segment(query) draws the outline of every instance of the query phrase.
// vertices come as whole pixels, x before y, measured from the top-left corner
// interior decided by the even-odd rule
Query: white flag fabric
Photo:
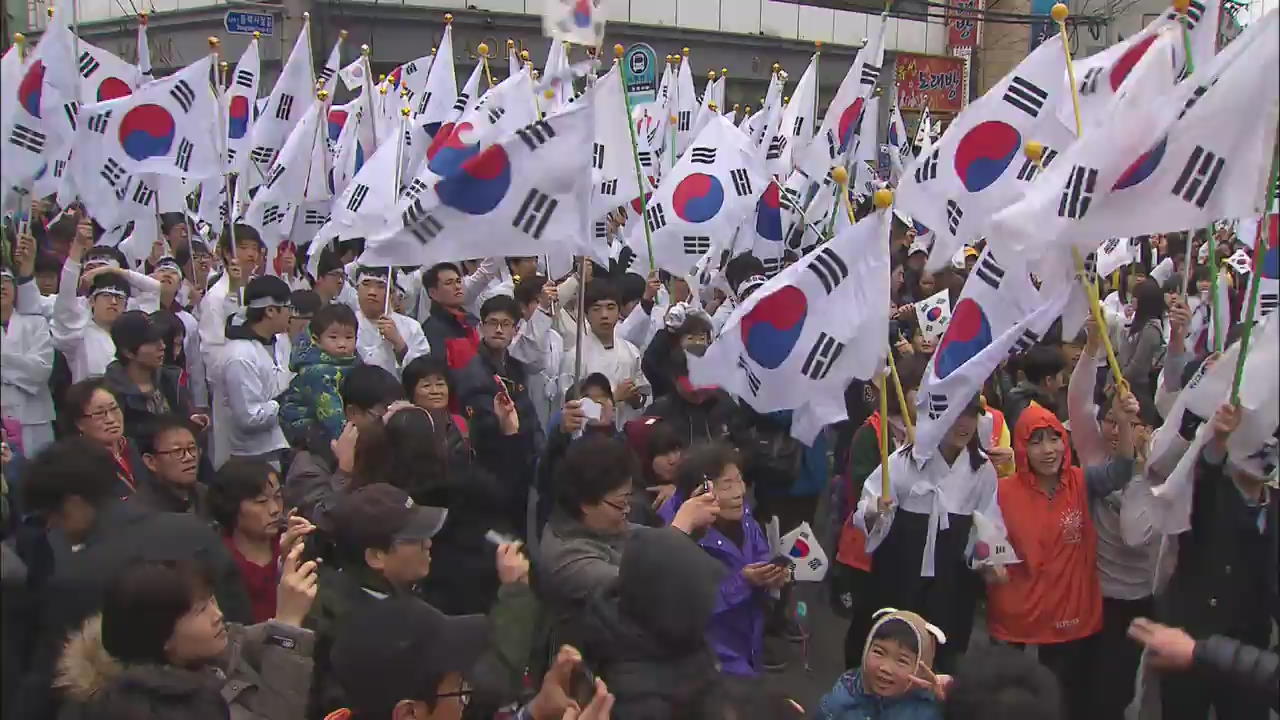
[[[1098,248],[1097,253],[1096,270],[1100,276],[1109,276],[1116,270],[1133,262],[1137,259],[1138,250],[1134,243],[1132,238],[1115,237],[1106,239]]]
[[[439,46],[430,62],[429,71],[422,90],[417,96],[414,109],[414,121],[428,124],[431,135],[443,123],[449,119],[451,110],[458,93],[456,74],[453,57],[452,24],[446,26]]]
[[[540,99],[543,113],[549,115],[564,106],[574,94],[571,84],[565,82],[565,78],[571,77],[565,46],[563,42],[552,38],[547,57],[541,76],[550,82],[550,95]]]
[[[882,366],[888,345],[889,233],[891,222],[890,210],[876,211],[852,226],[845,221],[834,239],[769,280],[737,307],[703,357],[689,357],[690,381],[696,386],[719,385],[760,412],[797,408],[830,397],[841,397],[851,377],[868,378]]]
[[[891,178],[895,187],[905,172],[906,159],[909,155],[910,141],[897,101],[891,105],[889,121],[886,137],[886,144],[889,150],[891,169]]]
[[[345,31],[341,31],[324,65],[316,74],[316,83],[320,90],[328,91],[331,100],[336,86],[338,73],[342,67],[341,60],[341,48],[346,35]]]
[[[755,206],[756,201],[768,183],[761,159],[746,137],[721,116],[712,119],[671,171],[665,176],[647,203],[644,220],[651,234],[655,264],[659,267],[680,276],[689,274],[698,260],[711,249],[713,238],[729,235]],[[645,238],[643,228],[636,225],[627,241],[638,256],[644,252]]]
[[[1278,12],[1271,11],[1185,81],[1172,88],[1161,82],[1146,83],[1150,75],[1167,78],[1171,70],[1158,51],[1148,53],[1108,109],[1111,121],[1088,132],[1051,164],[1022,200],[993,216],[988,237],[1006,251],[1040,257],[1056,244],[1073,243],[1083,253],[1091,251],[1105,238],[1116,235],[1139,235],[1206,226],[1218,219],[1260,214],[1263,209],[1263,188],[1271,157],[1257,148],[1271,147],[1275,139],[1275,107],[1279,88],[1257,68],[1280,64],[1280,47],[1275,42]],[[1177,32],[1160,36],[1158,43],[1176,43]],[[1238,113],[1241,104],[1270,110]]]
[[[250,40],[236,67],[229,86],[224,95],[226,130],[226,155],[225,172],[246,173],[256,114],[254,104],[257,98],[260,75],[259,41],[255,38]]]
[[[788,557],[792,565],[794,579],[799,582],[820,582],[824,579],[829,567],[829,561],[820,543],[814,535],[807,521],[780,538],[780,543],[777,552]]]
[[[360,91],[364,86],[365,81],[368,77],[368,72],[364,55],[362,54],[355,60],[339,70],[338,75],[341,79],[345,88],[349,91],[354,92]]]
[[[144,81],[153,80],[151,58],[147,31],[148,19],[147,14],[140,14],[138,18],[137,39],[137,59],[136,66]]]
[[[10,48],[5,57],[13,56],[8,67],[17,66],[16,77],[7,77],[3,96],[0,100],[0,179],[3,183],[4,209],[15,207],[16,198],[28,191],[33,180],[46,163],[55,160],[54,149],[68,146],[74,134],[76,71],[72,63],[74,41],[70,28],[54,19],[36,47],[23,62],[18,62],[16,48]]]
[[[865,103],[878,81],[881,74],[884,54],[884,39],[885,23],[882,18],[868,16],[868,21],[876,26],[868,30],[868,43],[856,56],[849,70],[842,81],[824,116],[818,131],[819,136],[827,130],[833,131],[838,143],[837,152],[841,155],[847,155],[853,147],[855,135],[859,129]]]
[[[252,200],[245,214],[245,221],[259,231],[271,257],[274,250],[282,240],[288,239],[293,227],[294,214],[304,199],[304,191],[309,189],[314,153],[317,148],[323,152],[322,120],[326,104],[317,99],[313,99],[287,140],[266,179]],[[316,184],[325,184],[322,180]]]
[[[605,33],[605,11],[600,8],[601,0],[544,0],[543,13],[543,34],[555,41],[570,42],[589,47],[600,47]]]
[[[94,103],[114,99],[128,95],[144,81],[143,74],[137,65],[129,63],[110,52],[79,39],[78,43],[77,70],[81,77],[79,96],[81,104]]]
[[[917,155],[922,155],[927,153],[931,148],[933,140],[933,131],[931,119],[927,105],[920,113],[919,121],[913,143],[916,149]]]
[[[391,130],[388,140],[380,145],[354,175],[332,205],[330,221],[319,233],[324,238],[336,236],[340,239],[367,236],[383,232],[394,219],[399,192],[396,181],[398,171],[397,164],[403,152],[402,132],[396,132],[394,127],[384,126],[384,132]]]
[[[917,428],[913,454],[921,461],[931,457],[943,436],[959,414],[977,395],[986,379],[1009,354],[1034,346],[1060,314],[1068,298],[1065,292],[1047,298],[1033,285],[1025,262],[1017,256],[997,257],[988,245],[973,270],[953,310],[951,319],[926,369],[917,400]]]
[[[791,169],[793,156],[800,157],[814,136],[814,126],[817,96],[817,71],[818,55],[815,53],[792,93],[783,112],[780,130],[780,134],[786,144],[780,148],[777,158],[770,161],[770,172],[777,175],[786,175]]]
[[[944,289],[923,301],[915,304],[915,308],[921,333],[924,338],[935,343],[941,338],[951,318],[951,309],[948,290]]]
[[[370,239],[363,257],[366,264],[420,265],[467,256],[542,255],[551,244],[579,247],[589,235],[590,153],[595,118],[589,95],[564,111],[520,129],[470,157],[432,187],[419,193],[408,209],[398,219],[401,228]]]
[[[341,196],[349,184],[376,150],[376,143],[373,131],[373,118],[368,106],[368,96],[362,93],[346,105],[331,108],[328,113],[326,138],[332,143],[333,164],[330,179],[330,191],[333,196]]]
[[[674,89],[669,107],[676,118],[675,137],[675,151],[677,159],[683,154],[696,137],[693,131],[693,122],[698,109],[698,100],[692,76],[691,64],[688,56],[682,56],[677,69]]]
[[[263,182],[293,129],[314,98],[316,85],[311,58],[309,18],[303,24],[298,37],[261,113],[254,121],[247,179],[251,187]]]
[[[1059,79],[1066,70],[1061,37],[1055,36],[1039,46],[985,95],[964,109],[928,153],[922,153],[907,169],[895,195],[896,206],[935,232],[935,241],[926,266],[931,273],[943,267],[963,245],[978,238],[991,214],[1023,196],[1039,170],[1023,153],[1024,144],[1032,139],[1045,145],[1043,161],[1047,167],[1061,150],[1074,140],[1074,133],[1060,122],[1054,110],[1055,92],[1066,93]]]
[[[595,141],[592,147],[592,177],[594,188],[592,193],[591,214],[593,220],[601,217],[618,206],[638,196],[641,191],[637,178],[636,158],[633,149],[619,65],[615,65],[609,72],[597,80],[593,88],[595,115]],[[647,178],[646,165],[653,166],[652,153],[646,150],[643,154],[641,171]],[[643,190],[649,193],[652,189],[646,178]]]

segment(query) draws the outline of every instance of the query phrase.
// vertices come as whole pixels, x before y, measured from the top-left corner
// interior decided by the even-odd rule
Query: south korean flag
[[[654,263],[659,267],[679,276],[689,275],[701,256],[710,251],[713,238],[731,235],[733,231],[753,209],[768,183],[762,160],[746,136],[721,116],[712,117],[703,132],[698,135],[676,165],[664,178],[648,202],[643,220],[649,231]],[[627,242],[639,256],[647,245],[645,228],[638,225],[630,231]]]
[[[619,67],[615,67],[596,81],[593,90],[595,96],[595,140],[591,148],[593,187],[591,213],[593,219],[599,219],[624,202],[639,195],[640,189],[637,183],[637,159],[633,152]],[[649,157],[648,142],[641,136],[637,136],[636,141],[643,154]],[[652,190],[642,166],[641,173],[646,179],[643,190],[647,192]]]
[[[1065,306],[1068,294],[1064,291],[1045,298],[1032,282],[1025,262],[1016,255],[997,256],[989,245],[973,269],[952,312],[950,321],[929,363],[918,394],[916,440],[913,453],[922,462],[932,455],[941,439],[959,414],[979,392],[986,379],[1010,353],[1026,349],[1038,342]]]
[[[77,106],[75,99],[76,77],[73,52],[74,36],[64,23],[52,22],[36,47],[25,60],[19,60],[19,49],[15,44],[4,56],[5,78],[0,101],[0,193],[4,198],[4,209],[9,210],[17,206],[17,197],[28,192],[34,179],[56,160],[65,160],[65,151],[73,136]]]
[[[1264,207],[1263,189],[1272,157],[1258,148],[1273,148],[1276,135],[1274,112],[1238,112],[1241,104],[1274,109],[1280,89],[1260,68],[1280,64],[1280,45],[1273,41],[1280,27],[1276,10],[1255,23],[1190,78],[1175,85],[1168,59],[1170,49],[1182,41],[1176,33],[1162,35],[1132,74],[1109,109],[1109,121],[1087,133],[1073,146],[1061,154],[1019,202],[995,214],[987,231],[988,239],[1006,252],[1041,258],[1058,246],[1074,245],[1082,255],[1095,250],[1100,242],[1112,236],[1135,236],[1208,226],[1218,219],[1259,215]]]
[[[944,289],[923,301],[915,304],[916,313],[920,330],[924,339],[935,344],[942,336],[951,318],[951,309],[948,290]]]
[[[932,272],[942,268],[963,245],[976,240],[991,215],[1024,195],[1039,170],[1023,153],[1024,143],[1034,140],[1045,145],[1045,165],[1056,162],[1052,156],[1073,141],[1075,135],[1054,113],[1055,93],[1066,93],[1059,80],[1066,69],[1061,37],[1057,35],[1039,46],[983,97],[969,105],[949,126],[941,139],[908,166],[896,192],[896,207],[934,231],[936,238],[926,268]]]
[[[1253,268],[1256,272],[1251,275],[1250,283],[1258,283],[1257,296],[1256,318],[1261,319],[1273,312],[1280,304],[1280,213],[1273,204],[1271,212],[1250,224],[1242,222],[1242,238],[1256,237],[1257,232],[1262,232],[1262,256],[1253,259]],[[1253,296],[1254,291],[1251,287],[1245,298]],[[1249,232],[1251,227],[1253,235]]]
[[[123,97],[132,93],[144,81],[141,72],[136,65],[126,62],[112,53],[88,43],[83,40],[78,41],[77,72],[80,77],[80,103],[85,104],[96,103]]]
[[[882,366],[887,344],[867,339],[887,337],[889,321],[884,299],[889,291],[889,250],[890,210],[875,211],[855,225],[840,222],[837,237],[769,280],[737,307],[703,357],[689,357],[690,381],[696,386],[720,385],[759,412],[793,409],[840,395],[852,377],[868,378]]]

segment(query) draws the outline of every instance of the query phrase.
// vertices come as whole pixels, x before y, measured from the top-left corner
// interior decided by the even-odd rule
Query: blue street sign
[[[657,75],[656,53],[653,48],[645,43],[636,43],[629,47],[624,54],[622,66],[623,71],[624,89],[632,106],[656,101]]]
[[[255,32],[259,32],[264,36],[272,36],[274,27],[274,15],[267,13],[240,11],[227,11],[224,18],[224,26],[227,32],[233,34],[251,35]]]

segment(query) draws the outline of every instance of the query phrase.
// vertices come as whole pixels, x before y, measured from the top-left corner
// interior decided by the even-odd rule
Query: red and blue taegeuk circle
[[[841,152],[847,151],[851,144],[854,135],[858,129],[862,116],[865,98],[858,98],[840,114],[837,127],[837,133],[840,144],[839,148]]]
[[[36,118],[41,118],[41,101],[45,71],[45,66],[41,60],[35,60],[27,70],[19,84],[18,91],[18,99],[23,108],[31,115]]]
[[[1022,150],[1021,136],[1017,129],[1004,122],[992,120],[980,123],[969,130],[960,140],[956,147],[954,162],[955,172],[969,192],[981,192],[996,182]]]
[[[762,367],[772,370],[780,366],[785,362],[801,336],[807,314],[807,299],[803,291],[793,285],[786,285],[764,297],[740,321],[740,336],[749,357]]]
[[[957,303],[946,331],[938,345],[934,360],[934,373],[938,379],[944,379],[992,343],[992,332],[990,324],[981,306],[970,298],[964,298]]]
[[[776,182],[770,182],[766,188],[757,204],[756,225],[756,232],[760,237],[773,242],[780,242],[782,238],[782,220],[781,216],[779,190]]]
[[[1270,279],[1280,278],[1280,226],[1280,213],[1273,213],[1262,217],[1258,222],[1266,222],[1268,227],[1265,249],[1261,265],[1261,276]]]
[[[1139,184],[1151,176],[1158,167],[1165,153],[1167,142],[1167,136],[1155,146],[1135,159],[1121,175],[1113,186],[1112,190],[1123,190]]]
[[[679,217],[687,222],[696,223],[704,222],[716,216],[724,203],[724,190],[718,178],[712,175],[701,173],[692,173],[681,180],[674,189],[672,199],[674,210]]]
[[[1113,91],[1118,90],[1122,83],[1151,46],[1156,39],[1156,34],[1151,34],[1126,51],[1112,66],[1109,72],[1109,83]]]
[[[246,135],[250,119],[251,108],[249,98],[243,95],[236,95],[231,98],[229,106],[228,136],[232,139],[240,139]]]
[[[348,111],[340,109],[331,109],[328,114],[327,119],[327,137],[331,143],[337,141],[348,119]]]
[[[811,549],[808,543],[802,538],[797,538],[788,553],[792,558],[802,559],[809,556],[811,552]]]
[[[471,123],[464,122],[456,125],[451,123],[442,126],[427,150],[428,168],[438,175],[446,177],[456,172],[465,162],[479,153],[481,145],[473,140],[474,132]]]
[[[887,141],[890,146],[895,147],[900,147],[901,143],[898,134],[898,124],[894,122],[890,122],[887,134]]]
[[[162,106],[154,104],[143,104],[130,109],[121,119],[119,127],[119,141],[126,154],[136,161],[143,161],[152,157],[167,155],[171,148],[175,137],[175,121],[171,114]]]
[[[933,322],[940,320],[943,314],[942,307],[934,305],[936,306],[931,307],[925,312],[926,320]]]
[[[507,154],[501,145],[493,145],[463,162],[455,172],[436,183],[436,191],[442,203],[459,211],[473,215],[483,215],[497,207],[509,189],[512,177],[511,165]]]
[[[576,0],[574,5],[573,16],[575,25],[580,28],[589,28],[591,24],[591,0]]]
[[[132,88],[124,81],[116,77],[107,77],[99,85],[96,92],[96,97],[99,102],[115,99],[127,96],[132,94]]]

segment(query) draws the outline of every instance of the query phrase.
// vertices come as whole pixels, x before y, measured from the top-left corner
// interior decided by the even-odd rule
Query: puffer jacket
[[[830,692],[823,696],[818,707],[811,716],[812,720],[942,720],[941,704],[927,691],[915,687],[899,697],[886,698],[875,695],[864,687],[861,677],[862,671],[858,669],[846,672],[837,681]]]
[[[1207,676],[1230,683],[1269,699],[1272,709],[1280,708],[1280,694],[1277,690],[1280,673],[1280,656],[1275,652],[1255,647],[1223,635],[1213,635],[1205,640],[1196,642],[1193,657],[1193,669]]]
[[[300,448],[316,440],[309,437],[311,429],[316,429],[324,442],[336,439],[341,433],[346,421],[343,403],[339,391],[344,374],[361,362],[357,356],[343,358],[330,355],[314,344],[307,344],[296,349],[290,360],[290,368],[294,375],[282,397],[280,413],[282,428],[291,445]]]
[[[72,634],[59,661],[54,687],[65,695],[59,720],[90,720],[128,709],[132,718],[182,718],[186,720],[295,720],[304,716],[311,679],[313,640],[311,631],[272,621],[247,627],[229,622],[227,648],[217,663],[200,670],[150,664],[123,664],[109,654],[102,645],[100,614],[86,621],[79,632]]]

